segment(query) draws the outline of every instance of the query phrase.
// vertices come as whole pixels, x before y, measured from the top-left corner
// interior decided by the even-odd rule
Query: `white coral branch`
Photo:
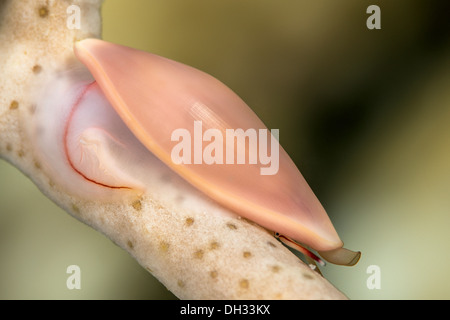
[[[66,193],[60,188],[34,152],[26,128],[36,104],[32,89],[38,87],[46,76],[64,69],[73,58],[73,42],[88,37],[100,37],[101,26],[100,9],[102,0],[80,0],[71,2],[60,0],[10,0],[1,2],[0,49],[0,156],[10,162],[32,179],[45,194],[72,215],[103,233],[137,259],[141,265],[156,277],[179,298],[196,299],[346,299],[344,295],[334,288],[330,283],[307,266],[262,228],[226,210],[196,191],[167,169],[162,169],[160,179],[154,182],[154,188],[139,196],[126,194],[110,200],[87,201]],[[78,5],[82,13],[81,29],[70,30],[67,26],[67,7],[73,4]]]

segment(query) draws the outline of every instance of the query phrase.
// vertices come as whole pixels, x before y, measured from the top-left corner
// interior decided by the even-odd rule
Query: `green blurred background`
[[[448,273],[450,237],[450,2],[426,0],[367,1],[363,0],[127,0],[106,0],[103,9],[105,39],[165,56],[199,68],[219,78],[241,96],[270,128],[279,128],[281,143],[299,167],[325,207],[347,247],[364,252],[358,266],[350,268],[329,265],[323,269],[324,275],[351,299],[450,299],[450,279]],[[28,179],[4,161],[0,161],[0,299],[175,299],[170,293],[121,249],[105,237],[72,218],[44,197]],[[66,269],[71,263],[81,267],[81,290],[68,290]],[[381,8],[381,30],[367,30],[367,7],[373,3]],[[372,265],[380,267],[381,289],[369,289],[367,268]]]

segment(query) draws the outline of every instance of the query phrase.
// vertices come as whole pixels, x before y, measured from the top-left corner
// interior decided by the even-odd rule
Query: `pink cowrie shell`
[[[238,96],[222,83],[210,75],[188,66],[153,54],[95,39],[88,39],[76,43],[75,55],[90,71],[96,82],[92,87],[98,87],[134,136],[153,154],[184,179],[222,205],[268,229],[276,231],[316,250],[326,259],[336,264],[353,265],[358,261],[360,253],[342,248],[343,244],[324,209],[291,159],[280,146],[278,150],[279,168],[275,174],[261,174],[263,165],[246,163],[242,164],[200,164],[176,163],[171,155],[175,144],[171,136],[176,130],[183,129],[195,135],[195,124],[201,122],[204,129],[226,134],[228,129],[256,130],[260,132],[268,129],[255,114]],[[139,188],[139,183],[127,182],[126,172],[120,176],[120,183],[116,184],[114,173],[103,182],[101,173],[94,171],[89,159],[84,165],[81,161],[76,167],[78,172],[89,177],[98,183],[116,187]],[[106,124],[97,130],[89,130],[89,134],[117,146],[126,145],[129,138],[118,138],[114,130]],[[265,142],[268,146],[279,145],[272,135]],[[110,171],[115,171],[111,165],[107,165]],[[250,150],[246,149],[245,155],[249,156]]]

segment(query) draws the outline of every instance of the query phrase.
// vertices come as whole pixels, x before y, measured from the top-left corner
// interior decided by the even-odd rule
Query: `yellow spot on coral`
[[[204,255],[204,251],[200,249],[201,250],[197,250],[194,254],[194,257],[198,259],[202,259]]]
[[[81,213],[80,212],[80,210],[78,206],[74,204],[72,204],[72,211],[77,214]]]
[[[34,67],[33,65],[32,72],[36,74],[37,74],[41,72],[42,68],[40,65],[35,65]]]
[[[272,247],[275,248],[276,248],[276,245],[272,242],[268,241],[267,244]]]
[[[170,246],[170,244],[164,241],[161,241],[159,244],[159,249],[163,252],[167,252]]]
[[[212,241],[214,242],[211,242],[209,247],[211,251],[212,250],[215,250],[219,248],[220,246],[220,244],[216,241]]]
[[[34,161],[34,165],[36,169],[41,169],[41,165],[38,161]]]
[[[277,300],[279,300],[283,299],[283,297],[282,293],[276,293],[274,298]]]
[[[304,273],[302,274],[304,278],[310,280],[315,278],[311,275],[306,273]]]
[[[243,257],[246,258],[250,258],[252,255],[252,253],[248,251],[244,251],[246,252],[243,252]]]
[[[136,200],[131,204],[133,208],[137,211],[140,211],[142,208],[142,204],[140,200],[138,200],[140,199]]]
[[[218,272],[214,270],[210,272],[210,277],[214,279],[218,277]]]
[[[45,6],[41,6],[38,10],[39,16],[42,18],[44,18],[48,16],[49,12],[48,8]]]
[[[9,152],[13,151],[12,150],[12,145],[8,143],[6,146],[6,150]]]
[[[273,273],[278,273],[281,269],[281,267],[277,265],[275,265],[271,267],[271,269]]]
[[[23,150],[19,150],[17,153],[18,157],[21,158],[24,156],[24,151]]]
[[[185,287],[185,283],[181,280],[178,280],[177,283],[180,288],[184,288]]]
[[[241,281],[240,279],[239,286],[244,289],[248,289],[249,287],[249,280],[245,279],[242,279]]]
[[[194,222],[194,219],[190,217],[186,218],[185,222],[186,226],[192,226]]]
[[[231,223],[227,223],[227,227],[232,230],[236,230],[237,228],[237,226],[235,224]]]
[[[14,100],[11,102],[9,109],[12,110],[14,110],[18,108],[19,106],[19,105],[18,101]]]
[[[132,241],[128,240],[127,245],[130,249],[133,249],[134,245]]]

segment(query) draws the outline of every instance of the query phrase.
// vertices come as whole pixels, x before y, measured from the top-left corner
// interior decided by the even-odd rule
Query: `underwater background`
[[[215,76],[239,94],[269,127],[280,129],[280,143],[290,155],[326,209],[346,247],[362,251],[362,258],[355,267],[327,266],[322,269],[324,276],[351,299],[450,299],[450,278],[448,270],[450,242],[450,2],[434,0],[278,0],[127,0],[105,0],[103,8],[103,39],[154,53],[191,65]],[[50,201],[19,171],[4,161],[0,161],[0,299],[177,299],[124,251],[101,234],[74,219]],[[81,290],[68,290],[66,267],[74,264],[81,267]],[[365,24],[370,15],[366,11],[370,5],[378,5],[381,10],[381,29],[369,30]]]

